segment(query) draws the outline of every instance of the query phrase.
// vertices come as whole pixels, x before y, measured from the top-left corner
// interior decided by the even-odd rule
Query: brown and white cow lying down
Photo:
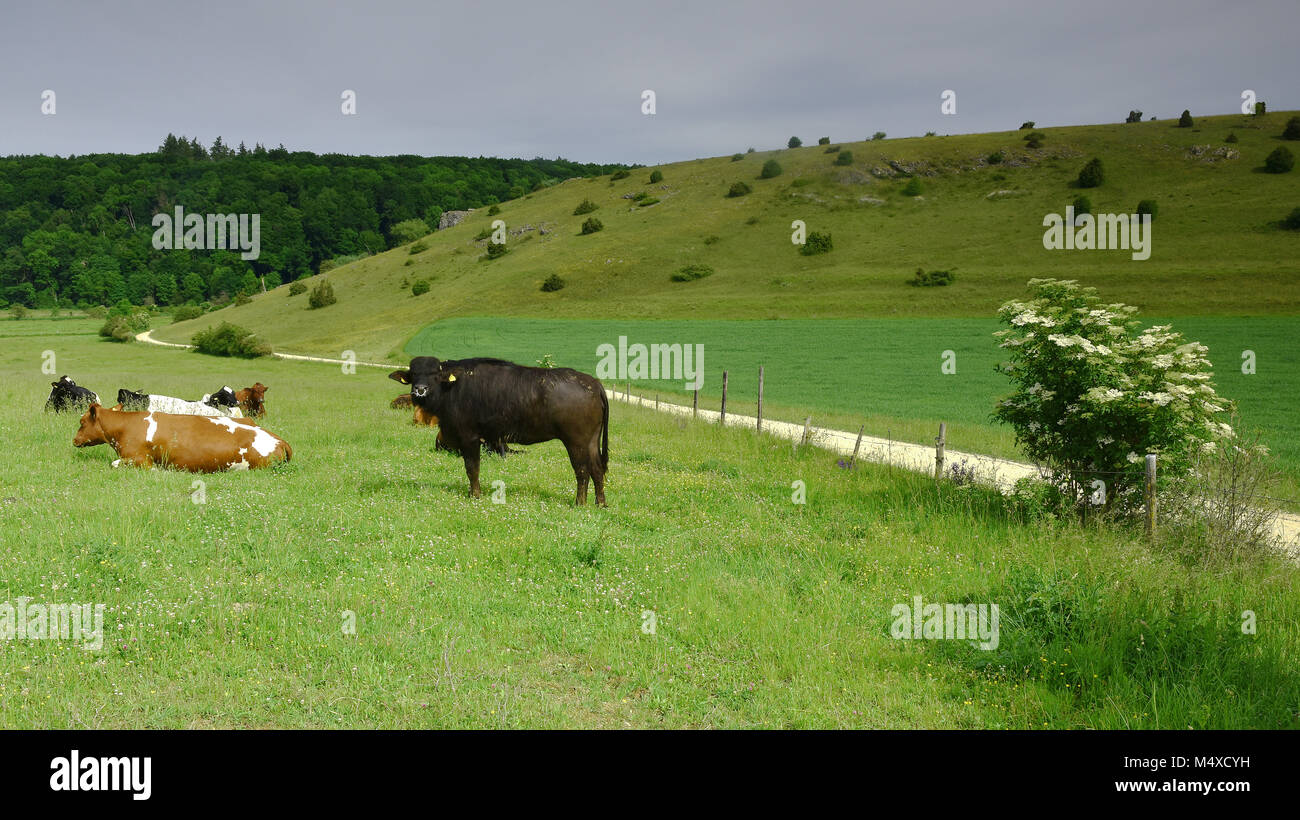
[[[79,429],[73,439],[73,446],[84,447],[107,443],[120,455],[113,466],[129,463],[141,467],[158,465],[196,472],[212,472],[253,469],[292,459],[292,450],[286,442],[251,422],[229,418],[170,414],[158,412],[129,412],[105,408],[96,403],[82,416]]]

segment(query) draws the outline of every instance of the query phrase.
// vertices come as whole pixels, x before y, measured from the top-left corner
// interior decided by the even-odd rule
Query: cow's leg
[[[595,486],[596,504],[602,507],[606,506],[604,491],[605,470],[601,463],[599,448],[599,437],[595,437],[589,445],[587,454],[590,474]]]
[[[480,461],[480,449],[477,439],[470,445],[462,446],[461,453],[464,460],[466,472],[470,483],[470,496],[478,499],[481,495],[479,479]]]
[[[585,505],[587,496],[589,477],[590,476],[588,455],[582,445],[566,443],[566,450],[568,451],[572,467],[575,473],[576,487],[575,505]]]

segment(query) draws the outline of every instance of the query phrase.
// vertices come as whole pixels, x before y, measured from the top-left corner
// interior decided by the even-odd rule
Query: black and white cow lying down
[[[117,401],[124,411],[158,412],[185,415],[243,418],[243,414],[233,391],[230,387],[226,386],[214,393],[206,395],[197,401],[190,401],[177,398],[122,389],[118,391]]]
[[[52,389],[45,405],[46,412],[52,410],[57,413],[69,410],[84,411],[90,404],[99,402],[99,397],[94,392],[79,386],[71,379],[65,375],[60,380],[51,383]]]

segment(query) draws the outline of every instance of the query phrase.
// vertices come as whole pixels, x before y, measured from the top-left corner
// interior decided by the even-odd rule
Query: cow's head
[[[75,447],[87,447],[106,443],[105,434],[100,424],[99,415],[104,409],[97,403],[92,403],[81,419],[79,428],[72,442]]]
[[[149,398],[147,394],[122,388],[118,390],[117,398],[117,402],[125,409],[129,410],[137,408],[147,408],[149,403]]]
[[[234,392],[229,386],[223,386],[221,389],[207,396],[203,399],[203,403],[215,408],[222,407],[232,408],[238,405],[238,401]]]
[[[389,374],[391,378],[401,383],[410,385],[412,401],[436,412],[441,405],[447,391],[454,389],[459,378],[464,372],[452,363],[441,362],[438,358],[425,356],[412,359],[410,368],[406,370],[399,370]]]

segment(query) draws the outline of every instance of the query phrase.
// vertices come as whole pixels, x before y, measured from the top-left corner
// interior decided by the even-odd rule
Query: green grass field
[[[272,360],[236,361],[153,347],[100,342],[92,320],[0,322],[0,396],[5,400],[7,456],[0,464],[1,600],[104,603],[105,649],[94,653],[61,641],[13,641],[0,649],[0,727],[727,727],[1292,728],[1300,726],[1300,608],[1296,565],[1267,559],[1213,571],[1197,570],[1123,532],[1023,517],[993,494],[872,467],[845,472],[823,451],[613,405],[609,509],[572,508],[572,476],[558,442],[531,447],[522,456],[484,462],[485,498],[470,500],[459,460],[433,451],[433,435],[386,406],[398,390],[382,371]],[[294,461],[272,471],[208,476],[111,468],[108,448],[72,449],[76,419],[41,413],[51,376],[40,370],[46,350],[57,356],[56,369],[106,396],[122,385],[190,397],[219,384],[269,384],[267,427],[293,444]],[[1003,610],[1000,647],[989,653],[956,641],[891,640],[891,608],[916,596],[935,602],[996,602]],[[1239,629],[1246,609],[1258,614],[1257,635]],[[790,501],[796,479],[807,484],[807,505]],[[492,504],[486,490],[503,480],[506,503]],[[205,481],[205,504],[194,503],[195,479]],[[346,612],[356,613],[356,634],[342,630]]]
[[[853,431],[864,423],[868,434],[917,443],[932,442],[940,422],[948,423],[947,444],[954,449],[1020,459],[1011,431],[989,420],[995,401],[1009,391],[1007,379],[993,369],[1004,358],[992,334],[999,326],[995,319],[904,319],[721,321],[664,320],[658,321],[455,318],[433,323],[417,333],[406,347],[406,354],[455,358],[488,352],[529,365],[549,353],[557,364],[596,373],[599,344],[617,344],[620,334],[630,343],[688,343],[704,345],[707,382],[701,389],[702,406],[718,409],[723,369],[728,370],[728,401],[731,412],[753,415],[756,409],[758,366],[765,369],[764,413],[767,418],[798,422],[811,414],[818,425]],[[1300,437],[1294,403],[1300,392],[1300,355],[1292,341],[1300,334],[1300,319],[1289,317],[1144,319],[1148,324],[1171,323],[1188,337],[1209,346],[1219,392],[1237,402],[1243,427],[1259,432],[1276,457],[1284,479],[1277,492],[1294,500],[1288,508],[1300,509]],[[681,380],[634,381],[634,391],[681,403],[691,402]],[[956,373],[943,374],[939,365],[946,349],[956,354]],[[1256,353],[1255,374],[1243,374],[1241,354],[1246,349]]]

